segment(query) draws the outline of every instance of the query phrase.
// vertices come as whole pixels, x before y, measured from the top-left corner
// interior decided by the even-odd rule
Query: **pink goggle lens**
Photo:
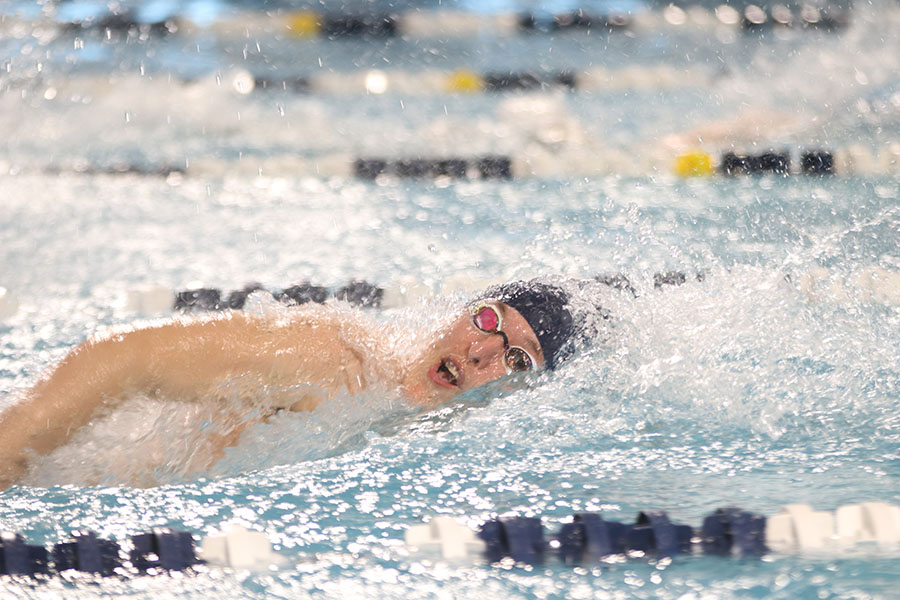
[[[496,332],[499,328],[499,316],[495,310],[488,306],[478,309],[473,318],[475,325],[481,330],[487,332]]]

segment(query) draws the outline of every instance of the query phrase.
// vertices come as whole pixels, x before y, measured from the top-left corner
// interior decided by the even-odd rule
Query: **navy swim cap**
[[[525,319],[534,331],[543,352],[546,368],[553,370],[566,354],[563,350],[566,343],[576,332],[573,316],[567,307],[569,300],[568,294],[559,287],[532,280],[530,281],[515,281],[490,288],[480,295],[480,299],[492,299],[500,301],[517,310]]]

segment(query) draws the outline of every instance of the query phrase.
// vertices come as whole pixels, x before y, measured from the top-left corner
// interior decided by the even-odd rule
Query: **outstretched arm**
[[[163,325],[89,341],[77,347],[45,378],[28,391],[20,402],[0,414],[0,489],[4,489],[16,481],[27,468],[27,448],[42,456],[65,443],[75,431],[89,422],[100,408],[112,408],[130,393],[143,392],[176,399],[210,398],[220,383],[244,374],[264,385],[285,386],[310,383],[330,394],[342,388],[356,394],[365,384],[362,375],[361,357],[341,341],[339,324],[326,318],[301,318],[278,323],[232,314],[212,320],[172,321]],[[297,408],[311,408],[309,401],[297,397]]]

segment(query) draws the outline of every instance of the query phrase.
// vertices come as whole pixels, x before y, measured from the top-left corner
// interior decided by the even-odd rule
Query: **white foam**
[[[118,484],[144,487],[191,479],[207,469],[214,453],[215,441],[209,434],[228,432],[220,428],[229,414],[214,403],[201,403],[154,400],[146,397],[136,397],[126,401],[110,414],[98,416],[74,435],[70,441],[47,456],[33,459],[23,482],[28,485],[43,486],[66,484],[83,485]],[[211,428],[203,424],[220,424]]]
[[[18,311],[19,307],[19,301],[17,297],[9,292],[6,288],[0,286],[0,320],[12,318]]]

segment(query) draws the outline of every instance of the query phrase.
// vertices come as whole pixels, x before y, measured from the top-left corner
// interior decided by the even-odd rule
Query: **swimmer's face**
[[[404,379],[402,386],[405,393],[419,403],[433,406],[451,399],[460,393],[480,386],[507,375],[506,351],[502,334],[484,332],[476,326],[470,310],[466,308],[433,342],[411,368]],[[501,302],[494,302],[490,305],[495,307],[500,317],[500,325],[508,340],[509,345],[523,348],[534,360],[536,370],[544,366],[544,357],[535,333],[523,316],[513,308]]]

